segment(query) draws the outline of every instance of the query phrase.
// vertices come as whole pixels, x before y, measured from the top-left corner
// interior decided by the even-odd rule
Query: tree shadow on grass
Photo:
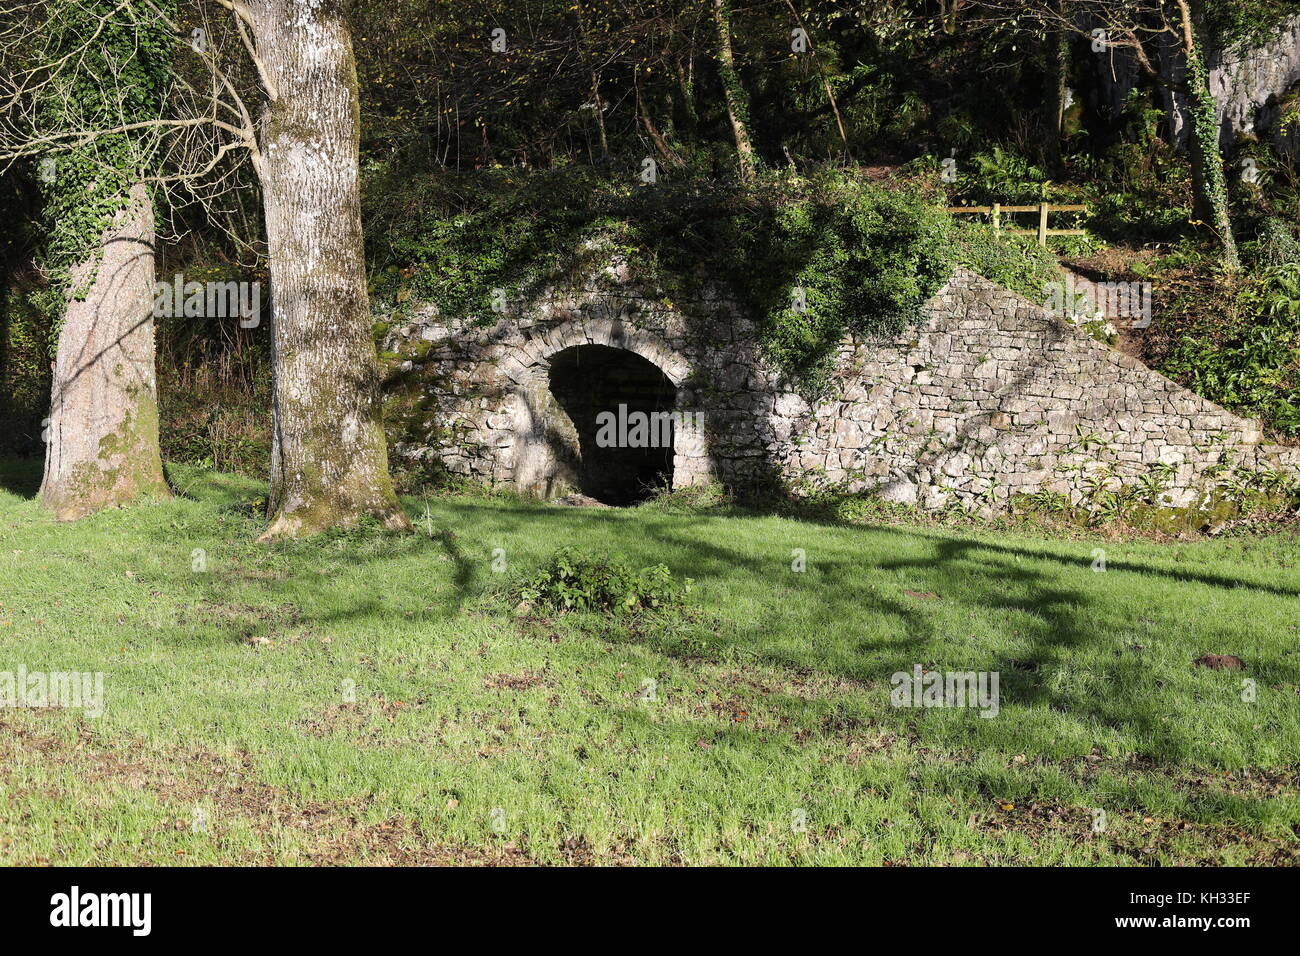
[[[1195,694],[1221,695],[1229,690],[1226,676],[1189,669],[1132,649],[1155,628],[1214,637],[1236,626],[1174,620],[1169,600],[1153,608],[1150,626],[1132,619],[1132,575],[1149,579],[1151,586],[1194,585],[1225,592],[1246,588],[1261,591],[1261,599],[1296,599],[1297,591],[1227,574],[1110,560],[1104,590],[1085,558],[1012,542],[975,540],[935,531],[877,526],[841,529],[809,551],[809,573],[795,575],[788,566],[788,546],[807,533],[799,523],[747,534],[741,517],[691,519],[673,515],[450,499],[437,502],[423,534],[339,539],[353,587],[358,575],[373,575],[376,587],[363,596],[303,613],[303,624],[388,623],[408,617],[410,594],[383,592],[397,562],[450,561],[449,592],[430,608],[443,620],[460,614],[496,583],[530,571],[564,543],[607,551],[637,566],[663,562],[702,585],[693,598],[704,620],[656,630],[611,623],[599,636],[613,643],[633,642],[667,658],[698,663],[700,657],[780,668],[843,689],[868,721],[892,733],[944,747],[1087,754],[1094,745],[1115,742],[1165,763],[1214,763],[1214,747],[1202,724]],[[890,679],[921,664],[926,670],[999,673],[1002,712],[993,718],[889,706]],[[1256,673],[1274,683],[1300,683],[1300,666],[1274,654]],[[247,585],[237,580],[198,584],[198,600],[222,599],[222,591]],[[504,579],[488,572],[495,547],[506,548],[511,569]],[[831,705],[820,695],[814,702],[788,704],[812,720]],[[327,561],[316,572],[322,590],[336,586]],[[675,639],[674,630],[692,631],[705,646]],[[1177,680],[1177,688],[1162,692],[1162,679]],[[316,545],[287,544],[290,559],[296,549]],[[1231,715],[1226,732],[1241,731]]]
[[[7,458],[0,458],[0,488],[27,499],[34,498],[38,492],[42,481],[44,462],[39,458]]]
[[[305,608],[297,620],[303,625],[329,625],[408,620],[409,594],[393,591],[388,584],[393,569],[405,562],[423,562],[434,568],[450,561],[451,597],[423,607],[422,614],[437,608],[441,619],[456,617],[488,587],[482,572],[491,564],[491,543],[453,530],[442,515],[430,516],[429,523],[409,500],[404,504],[418,531],[412,534],[394,533],[378,528],[342,529],[304,540],[285,540],[265,547],[267,554],[293,564],[294,580],[310,585],[313,590],[326,591],[340,586],[335,566],[338,557],[344,556],[351,587],[359,579],[373,579],[375,587],[367,589],[367,596],[338,609],[312,611]],[[248,601],[247,587],[260,583],[268,600],[282,600],[277,577],[262,579],[237,573],[222,577],[198,577],[192,586],[195,601],[223,604],[240,604]],[[227,500],[230,488],[215,496],[211,488],[203,488],[198,497],[222,499],[221,510],[249,517],[249,501]],[[501,540],[531,519],[531,513],[496,510],[492,514],[507,518],[499,523]],[[430,575],[431,584],[440,578]]]
[[[1163,762],[1213,763],[1218,755],[1194,695],[1203,693],[1223,704],[1240,691],[1235,680],[1192,669],[1195,652],[1187,648],[1186,671],[1173,671],[1127,639],[1136,629],[1124,605],[1094,584],[1088,561],[1025,547],[875,526],[862,533],[907,537],[906,549],[914,551],[917,539],[928,542],[927,554],[863,563],[838,557],[818,562],[814,583],[824,619],[833,622],[886,622],[873,637],[855,641],[841,625],[836,633],[810,634],[806,650],[770,638],[784,623],[780,600],[773,600],[754,623],[737,622],[718,648],[768,664],[805,669],[832,677],[865,682],[880,702],[879,721],[903,733],[918,727],[936,729],[946,744],[967,740],[1040,751],[1059,750],[1060,736],[1099,742],[1114,734]],[[933,714],[887,707],[891,675],[911,672],[918,663],[926,670],[998,672],[1002,706],[1011,710],[985,720],[972,711],[962,727],[938,726]],[[651,540],[693,550],[692,577],[714,573],[773,576],[774,563],[746,555],[712,537],[705,541],[651,521],[644,529]],[[1278,598],[1294,598],[1296,591],[1208,572],[1183,574],[1143,565],[1112,561],[1106,579],[1133,574],[1224,589],[1250,588]],[[897,578],[897,572],[923,582],[928,594],[915,597],[862,586],[867,569]],[[1000,627],[1002,647],[990,646],[979,633],[959,633],[960,623],[990,613],[1013,617]],[[1277,656],[1257,663],[1253,673],[1273,683],[1300,683],[1300,665]],[[1258,736],[1245,709],[1227,731]],[[1198,686],[1193,693],[1165,687],[1190,675]],[[1169,619],[1166,606],[1163,619],[1152,622],[1174,628],[1186,623]],[[1068,577],[1072,563],[1083,578],[1073,585]],[[1012,734],[1005,730],[1008,719],[1019,723]],[[671,645],[664,653],[680,655]]]

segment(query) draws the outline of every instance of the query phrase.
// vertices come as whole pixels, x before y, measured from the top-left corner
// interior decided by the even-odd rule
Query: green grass
[[[479,496],[407,501],[421,533],[403,537],[368,530],[270,546],[258,544],[260,484],[187,467],[170,469],[183,496],[60,526],[32,501],[38,466],[0,462],[0,669],[103,671],[108,707],[99,719],[72,710],[0,709],[0,862],[89,864],[378,862],[1256,864],[1300,861],[1300,543],[1294,535],[1169,544],[1091,540],[902,526],[840,526],[735,512],[571,509]],[[611,553],[636,567],[660,563],[697,581],[686,610],[648,618],[515,616],[505,592],[563,545]],[[936,670],[999,672],[1001,712],[890,707],[890,675],[919,663]],[[1206,652],[1241,656],[1245,672],[1193,666]],[[806,549],[807,572],[790,570],[794,548]],[[1092,571],[1093,548],[1106,548],[1106,573]],[[1242,678],[1257,681],[1257,701],[1242,701]],[[504,548],[508,571],[492,571],[493,549]],[[195,548],[206,553],[206,572],[192,570]],[[1092,832],[1095,809],[1106,811],[1104,832]],[[641,700],[645,680],[655,681],[656,700]]]

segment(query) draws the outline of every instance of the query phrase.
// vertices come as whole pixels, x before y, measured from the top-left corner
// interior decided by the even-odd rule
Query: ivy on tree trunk
[[[156,146],[145,130],[97,136],[46,154],[45,197],[50,226],[44,264],[67,305],[58,327],[49,416],[42,431],[47,447],[40,501],[61,520],[78,519],[107,507],[129,504],[142,495],[169,496],[160,455],[154,344],[155,219],[152,193],[144,182],[157,163]],[[55,5],[60,15],[46,56],[55,57],[47,81],[36,89],[37,115],[51,133],[64,133],[153,120],[162,108],[171,85],[170,39],[154,21],[138,18],[110,0]]]
[[[1186,80],[1189,109],[1191,161],[1194,185],[1196,215],[1213,229],[1221,245],[1225,268],[1233,272],[1240,270],[1240,261],[1231,223],[1222,153],[1220,147],[1217,105],[1211,92],[1201,39],[1197,32],[1197,24],[1203,22],[1198,10],[1183,0],[1179,0],[1183,21]]]
[[[749,117],[748,97],[735,67],[732,47],[730,22],[731,12],[730,0],[713,0],[714,19],[717,32],[719,69],[728,114],[736,144],[738,161],[742,180],[749,181],[753,179],[757,168],[757,162],[748,127]]]

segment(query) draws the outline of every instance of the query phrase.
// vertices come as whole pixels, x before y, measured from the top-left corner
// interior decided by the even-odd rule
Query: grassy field
[[[1289,864],[1300,860],[1300,541],[1294,535],[1159,544],[884,525],[840,526],[749,514],[565,508],[470,496],[406,502],[421,531],[404,537],[363,530],[304,543],[256,545],[263,487],[244,479],[173,467],[179,498],[58,526],[31,500],[40,469],[29,462],[0,463],[0,670],[103,672],[106,706],[102,717],[68,709],[0,708],[0,862],[91,864],[328,863]],[[564,545],[609,552],[637,566],[661,563],[697,582],[684,611],[625,621],[598,615],[516,616],[506,589]],[[939,670],[998,672],[1002,705],[991,720],[972,709],[891,707],[890,676],[918,665]],[[1205,653],[1239,655],[1245,670],[1212,670],[1193,663]],[[791,570],[793,549],[805,549],[807,571]],[[1095,547],[1105,548],[1106,572],[1093,571]],[[1243,679],[1255,681],[1256,700],[1243,700]],[[492,570],[498,547],[508,568]]]

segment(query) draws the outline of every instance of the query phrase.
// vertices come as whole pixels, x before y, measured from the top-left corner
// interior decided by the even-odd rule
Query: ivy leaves
[[[38,102],[41,126],[54,135],[85,134],[59,140],[70,145],[52,151],[41,179],[49,228],[44,263],[55,287],[70,298],[84,297],[94,279],[94,268],[72,287],[73,268],[100,255],[100,243],[115,216],[127,206],[131,187],[156,166],[161,136],[156,127],[110,133],[102,132],[162,117],[171,83],[171,35],[157,17],[146,18],[110,0],[65,0],[58,4],[54,49],[67,55],[69,65],[53,73]]]

